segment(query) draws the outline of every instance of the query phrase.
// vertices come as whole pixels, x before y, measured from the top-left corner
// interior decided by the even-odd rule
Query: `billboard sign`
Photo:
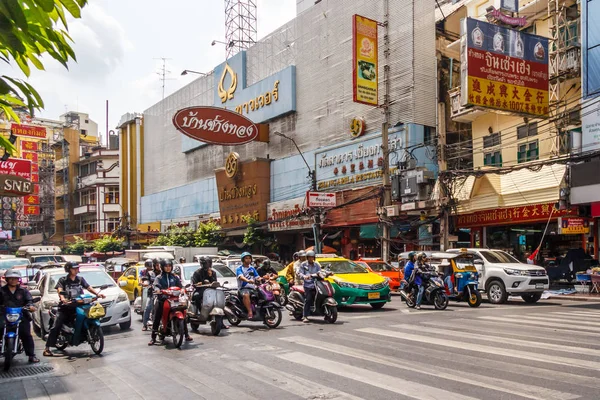
[[[378,25],[376,21],[357,15],[353,15],[353,101],[364,104],[378,106]]]
[[[549,93],[548,48],[548,39],[540,36],[524,33],[517,30],[502,27],[470,18],[462,19],[461,32],[461,102],[463,106],[475,106],[494,109],[506,112],[543,117],[548,115]]]
[[[309,217],[300,215],[306,210],[306,197],[300,197],[298,198],[270,203],[267,205],[267,217],[269,222],[268,227],[270,232],[307,229],[312,229],[312,222]]]
[[[46,137],[46,128],[41,126],[33,126],[18,124],[11,124],[11,132],[13,135],[31,137],[45,139]]]
[[[0,161],[0,175],[10,175],[15,176],[29,180],[31,177],[31,160],[13,158],[9,158],[7,161]]]
[[[590,230],[590,225],[588,220],[584,218],[571,218],[559,217],[558,222],[559,234],[589,234]]]

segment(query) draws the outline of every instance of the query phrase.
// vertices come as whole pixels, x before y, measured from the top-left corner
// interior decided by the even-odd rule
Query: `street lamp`
[[[242,43],[255,44],[255,42],[251,40],[252,41],[242,40],[232,40],[228,42],[225,42],[217,40],[213,40],[211,43],[211,46],[215,46],[218,43],[227,46],[227,48],[231,48],[237,43]]]
[[[183,76],[189,74],[195,74],[203,76],[207,76],[208,74],[206,73],[190,70],[187,69],[181,72],[182,77]]]

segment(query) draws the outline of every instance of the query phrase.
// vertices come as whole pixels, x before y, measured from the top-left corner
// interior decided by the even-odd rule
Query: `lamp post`
[[[183,76],[190,74],[195,74],[203,76],[207,76],[208,74],[209,73],[205,73],[192,70],[190,70],[186,69],[182,71],[181,74]]]

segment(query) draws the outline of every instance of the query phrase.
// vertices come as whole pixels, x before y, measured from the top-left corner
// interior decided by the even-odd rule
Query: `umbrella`
[[[334,248],[327,246],[323,246],[321,250],[321,253],[324,254],[337,254],[337,250]],[[314,246],[312,246],[308,248],[307,247],[306,251],[314,251]]]

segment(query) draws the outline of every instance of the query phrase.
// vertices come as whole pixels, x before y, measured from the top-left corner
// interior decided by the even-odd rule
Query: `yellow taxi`
[[[139,281],[140,272],[145,269],[144,262],[138,262],[137,264],[133,265],[126,269],[124,273],[117,279],[117,283],[121,288],[121,289],[127,293],[129,300],[133,302],[142,292],[142,288]]]

